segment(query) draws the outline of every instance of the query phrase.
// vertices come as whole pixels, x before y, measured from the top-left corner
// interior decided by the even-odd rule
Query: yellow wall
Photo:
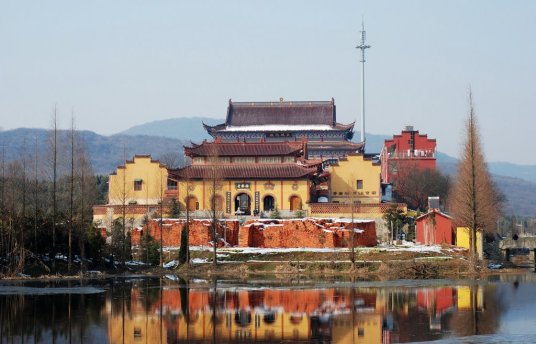
[[[470,250],[470,237],[469,235],[470,231],[468,227],[457,227],[456,230],[456,246]],[[477,251],[479,256],[481,256],[483,247],[482,242],[482,232],[478,230],[477,235]]]
[[[264,197],[269,195],[274,197],[276,207],[280,210],[290,210],[290,197],[297,196],[301,198],[302,209],[307,210],[309,196],[308,181],[304,179],[299,180],[224,180],[218,181],[215,193],[223,199],[223,210],[226,211],[226,196],[227,192],[231,192],[231,212],[226,214],[234,214],[235,200],[238,195],[242,193],[248,194],[251,200],[251,210],[255,209],[255,191],[259,192],[259,209],[263,212],[263,201]],[[213,188],[210,180],[203,181],[199,180],[181,180],[178,184],[178,199],[183,209],[186,205],[187,191],[187,183],[190,187],[190,197],[195,197],[199,203],[199,210],[209,211],[211,207],[211,200],[213,193]],[[237,189],[236,183],[249,183],[250,187],[246,189]]]
[[[381,198],[380,180],[381,168],[380,164],[374,164],[369,160],[365,160],[363,155],[350,155],[345,159],[340,159],[338,165],[329,166],[330,178],[330,198],[331,202],[347,203],[351,203],[352,200],[363,203],[379,203]],[[357,180],[363,180],[363,189],[357,189]]]
[[[472,286],[458,286],[457,289],[457,306],[458,310],[472,310],[471,291]],[[474,286],[472,291],[476,293],[476,308],[482,308],[484,295],[483,294],[483,288],[480,286]]]
[[[382,319],[380,314],[364,314],[360,313],[355,315],[355,317],[351,331],[348,331],[348,324],[352,323],[352,314],[341,315],[333,318],[332,323],[332,342],[337,344],[380,343],[382,342]]]
[[[138,204],[158,204],[160,200],[164,195],[164,192],[167,187],[167,169],[157,161],[153,161],[150,156],[135,156],[132,161],[127,161],[124,166],[119,166],[114,174],[110,175],[109,182],[109,204],[114,204],[118,205],[124,203],[129,204],[135,202]],[[136,179],[142,179],[142,186],[140,191],[134,190],[134,183]]]
[[[160,323],[160,316],[153,314],[125,314],[125,320],[122,319],[121,313],[108,317],[108,341],[113,344],[126,343],[167,343],[167,326],[165,322]]]

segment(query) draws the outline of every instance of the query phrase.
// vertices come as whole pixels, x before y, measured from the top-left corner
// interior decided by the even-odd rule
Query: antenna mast
[[[362,22],[361,39],[361,44],[355,47],[361,50],[361,61],[360,59],[362,69],[361,78],[362,90],[361,88],[362,93],[361,96],[362,100],[361,115],[361,133],[360,139],[361,137],[361,142],[365,142],[365,50],[372,47],[365,44],[366,36],[366,32],[364,28],[364,22]]]

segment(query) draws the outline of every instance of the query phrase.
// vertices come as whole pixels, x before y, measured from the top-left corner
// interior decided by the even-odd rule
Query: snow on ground
[[[337,252],[347,252],[349,248],[305,248],[307,247],[299,248],[269,248],[247,247],[228,247],[224,248],[218,248],[218,253],[247,254],[270,254],[281,253],[304,252],[332,253]],[[409,242],[404,242],[404,244],[399,246],[382,244],[375,247],[356,247],[357,250],[362,251],[376,251],[399,252],[410,252],[433,253],[442,253],[443,250],[441,246],[437,245],[429,246],[416,244]],[[211,251],[213,247],[203,246],[193,246],[189,248],[192,251]]]
[[[208,263],[207,262],[209,261],[205,258],[193,258],[192,260],[191,258],[191,263],[196,264]]]
[[[336,223],[356,223],[354,224],[361,223],[370,223],[375,221],[372,219],[353,219],[353,220],[350,218],[320,218],[312,217],[310,218],[306,218],[314,221],[321,220],[331,220],[331,222]]]

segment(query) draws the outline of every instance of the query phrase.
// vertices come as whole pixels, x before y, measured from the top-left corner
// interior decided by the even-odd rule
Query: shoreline
[[[1,282],[23,282],[27,281],[58,282],[97,280],[120,278],[161,278],[167,275],[185,279],[206,278],[229,278],[244,279],[260,277],[269,277],[275,280],[282,280],[294,277],[317,279],[326,278],[335,278],[367,281],[416,280],[451,279],[457,280],[471,278],[480,278],[492,275],[513,275],[533,273],[534,269],[529,267],[509,266],[504,268],[491,270],[486,267],[474,272],[468,271],[468,262],[458,258],[444,257],[425,257],[414,259],[398,259],[375,261],[356,261],[356,269],[352,269],[351,261],[301,261],[297,260],[277,261],[242,261],[219,262],[216,268],[209,262],[192,264],[171,269],[166,269],[158,267],[145,267],[138,269],[120,271],[108,270],[87,272],[83,275],[79,274],[64,275],[58,274],[48,274],[37,276],[6,276],[1,278]]]

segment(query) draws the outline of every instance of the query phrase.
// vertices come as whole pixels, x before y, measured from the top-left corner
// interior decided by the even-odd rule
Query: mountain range
[[[77,139],[84,143],[94,170],[98,174],[108,174],[124,162],[125,158],[130,159],[135,154],[150,154],[156,159],[160,159],[171,165],[178,165],[184,162],[183,147],[193,142],[197,143],[209,138],[201,123],[212,125],[224,122],[220,120],[206,117],[197,118],[179,118],[155,121],[135,126],[113,135],[105,136],[89,131],[77,131]],[[508,201],[505,208],[505,213],[521,216],[536,216],[536,166],[515,164],[506,162],[489,162],[488,167],[494,179]],[[0,131],[0,141],[5,162],[17,159],[24,150],[32,152],[37,148],[39,156],[46,160],[48,143],[50,138],[50,131],[45,129],[33,129],[21,128],[12,130]],[[456,171],[457,159],[441,152],[436,153],[438,170],[448,175],[454,175]],[[367,134],[367,152],[380,152],[387,135]],[[69,131],[59,131],[59,144],[67,150]],[[357,131],[355,137],[359,137]]]

